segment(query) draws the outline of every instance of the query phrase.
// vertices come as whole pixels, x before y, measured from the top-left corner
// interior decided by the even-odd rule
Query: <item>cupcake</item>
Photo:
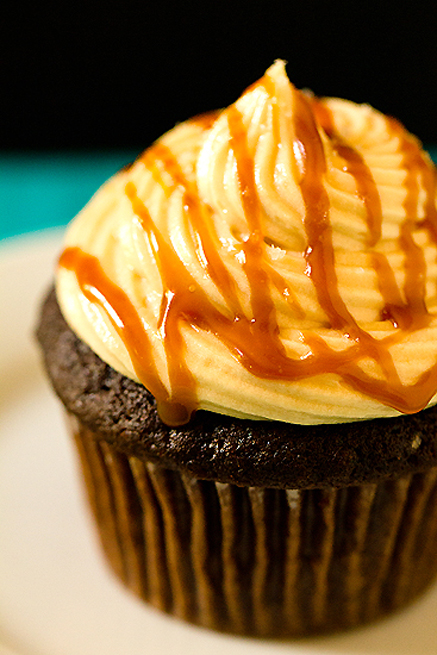
[[[76,443],[88,496],[104,552],[114,572],[131,590],[152,605],[185,620],[219,631],[270,637],[306,635],[349,628],[371,621],[407,604],[431,583],[437,571],[437,394],[437,217],[434,167],[418,141],[396,121],[365,105],[303,93],[289,83],[283,61],[278,61],[230,107],[180,123],[102,187],[69,227],[53,285],[42,307],[38,335],[48,375],[66,413],[68,427]]]

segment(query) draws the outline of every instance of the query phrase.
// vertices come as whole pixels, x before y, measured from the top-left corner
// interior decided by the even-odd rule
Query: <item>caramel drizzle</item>
[[[273,302],[268,296],[268,282],[267,275],[259,269],[263,246],[256,233],[245,245],[246,262],[244,266],[251,281],[253,316],[241,314],[230,317],[219,311],[187,270],[171,245],[163,237],[152,220],[146,207],[139,197],[134,184],[130,181],[126,186],[126,193],[131,201],[133,210],[139,218],[151,244],[156,243],[155,254],[164,288],[159,324],[169,361],[177,362],[170,377],[173,381],[172,388],[174,397],[179,396],[176,371],[182,371],[186,364],[181,356],[180,326],[182,322],[213,333],[224,342],[233,355],[237,359],[249,370],[261,377],[278,379],[283,377],[293,379],[306,378],[306,366],[304,361],[287,358],[283,345],[279,338],[279,330],[277,326]],[[238,133],[235,144],[239,152],[244,146],[239,140],[243,133]],[[185,379],[185,391],[192,388],[188,379]]]
[[[416,144],[406,138],[404,128],[392,119],[387,119],[390,129],[397,134],[400,140],[400,148],[403,153],[403,167],[407,174],[405,182],[406,196],[404,203],[406,218],[400,229],[399,247],[405,256],[405,270],[404,301],[393,272],[386,257],[377,251],[372,250],[372,264],[377,276],[379,289],[384,300],[385,305],[381,313],[381,319],[390,321],[402,330],[413,330],[426,327],[430,319],[425,303],[425,283],[426,265],[423,252],[414,242],[412,233],[416,225],[417,204],[419,188],[417,180],[417,173],[423,166],[422,154]],[[312,99],[312,107],[319,123],[331,141],[332,148],[345,160],[345,170],[354,177],[357,187],[357,195],[365,205],[368,230],[368,246],[373,249],[381,238],[382,215],[381,203],[376,185],[370,170],[361,155],[342,140],[335,130],[332,113],[327,106],[317,99]]]
[[[413,329],[429,325],[430,318],[425,304],[426,288],[426,263],[423,250],[414,242],[413,233],[421,224],[428,230],[432,239],[436,242],[437,213],[435,203],[435,176],[429,164],[425,159],[418,141],[406,132],[402,125],[393,118],[387,118],[388,127],[399,140],[399,149],[403,157],[402,167],[407,172],[404,184],[406,191],[406,196],[403,204],[406,218],[401,227],[401,232],[399,240],[400,246],[405,255],[405,270],[406,278],[404,286],[404,292],[410,313],[410,319]],[[419,195],[419,175],[421,178],[426,195],[425,208],[425,216],[423,220],[418,219],[417,214]]]
[[[333,148],[345,161],[345,165],[344,170],[354,177],[357,188],[357,195],[365,205],[368,231],[367,245],[371,248],[375,246],[379,240],[381,235],[382,217],[382,212],[379,194],[371,172],[361,155],[357,151],[342,140],[340,136],[336,133],[332,114],[328,107],[318,99],[312,97],[311,102],[311,108],[314,113],[315,118],[330,140]]]
[[[235,283],[220,258],[218,248],[218,239],[214,231],[207,208],[201,202],[194,184],[188,180],[170,149],[162,143],[157,143],[144,153],[141,160],[151,172],[156,183],[160,185],[167,197],[171,196],[175,189],[180,188],[183,192],[183,205],[186,218],[192,226],[192,230],[196,255],[199,262],[216,285],[236,316],[243,312],[237,295]],[[162,174],[165,170],[172,182],[171,187],[167,184]],[[202,125],[208,120],[209,115],[202,115]]]
[[[418,190],[417,173],[422,170],[425,180],[429,180],[428,167],[416,142],[408,137],[401,125],[390,123],[399,136],[407,175],[405,183],[406,197],[404,204],[406,219],[401,227],[399,243],[405,255],[406,280],[404,287],[406,302],[402,300],[395,278],[386,258],[380,253],[373,252],[375,270],[378,275],[379,288],[386,302],[382,318],[390,318],[395,325],[401,329],[397,336],[400,340],[402,332],[411,331],[428,326],[430,319],[425,302],[425,280],[426,266],[423,252],[414,242],[412,234],[417,222],[414,218],[417,210]],[[348,330],[351,336],[358,336],[362,356],[366,354],[380,363],[386,380],[371,380],[352,362],[343,372],[343,378],[355,388],[404,412],[413,412],[423,408],[434,394],[437,381],[437,365],[425,372],[414,385],[405,386],[400,383],[386,345],[396,340],[391,337],[378,341],[373,340],[355,325],[352,318],[352,330]],[[343,142],[335,132],[332,117],[327,107],[314,100],[312,105],[323,129],[330,138],[334,149],[345,159],[346,169],[356,180],[358,196],[362,199],[366,210],[369,233],[368,244],[375,247],[381,235],[382,214],[379,196],[372,175],[358,152]],[[323,288],[324,294],[319,294],[320,303],[330,317],[332,304],[326,301],[326,293],[337,301],[337,293],[335,269],[331,269],[332,259],[329,254],[332,244],[329,230],[324,230],[329,257],[319,256],[317,263],[318,279],[328,282]],[[424,223],[431,221],[435,227],[435,204],[428,202],[436,187],[427,182],[427,206],[431,211]],[[300,184],[307,208],[306,225],[309,211],[314,211],[314,207],[325,208],[325,204],[317,205],[317,197],[308,202],[304,184]],[[309,242],[308,250],[313,254],[312,236],[321,242],[320,233],[307,231]],[[296,92],[296,105],[308,103],[303,95]],[[314,131],[312,139],[305,139],[306,144],[317,143],[317,138]],[[311,123],[309,114],[303,124],[307,130]],[[316,185],[321,179],[320,171],[312,183]],[[341,325],[342,318],[340,314],[336,325]],[[318,224],[323,231],[323,218]],[[322,153],[317,156],[322,162]],[[298,136],[298,122],[295,129]],[[313,267],[309,273],[313,277]],[[343,311],[343,306],[335,303]],[[301,147],[301,151],[305,152],[305,147]]]
[[[97,303],[105,309],[112,324],[126,346],[138,377],[155,397],[166,399],[168,395],[157,373],[152,352],[152,347],[147,334],[135,308],[129,298],[121,288],[112,282],[103,270],[98,258],[88,254],[77,247],[68,247],[62,253],[59,260],[59,266],[75,272],[82,293],[92,303]]]
[[[320,304],[333,328],[342,331],[351,344],[340,352],[333,350],[316,334],[303,335],[312,352],[301,358],[288,356],[280,338],[271,286],[281,287],[266,261],[262,213],[256,189],[253,159],[249,152],[243,119],[234,104],[226,112],[232,149],[235,157],[244,213],[250,233],[242,245],[245,260],[243,267],[250,286],[251,316],[246,316],[238,300],[234,283],[219,256],[217,242],[208,213],[199,198],[195,185],[188,181],[168,148],[158,143],[145,153],[142,160],[169,197],[175,188],[182,188],[186,219],[190,224],[198,260],[223,294],[231,311],[225,315],[214,306],[187,270],[172,246],[158,230],[132,182],[126,184],[126,194],[154,250],[163,284],[163,295],[159,323],[159,329],[167,356],[171,393],[167,392],[155,369],[149,339],[135,310],[125,294],[103,273],[97,259],[77,249],[67,249],[61,257],[60,265],[75,271],[80,286],[86,297],[104,306],[128,350],[139,378],[156,397],[162,419],[171,424],[184,423],[197,405],[195,382],[186,364],[181,326],[188,325],[211,332],[224,343],[234,357],[250,372],[259,377],[292,381],[327,372],[336,373],[350,386],[403,412],[415,412],[425,407],[437,387],[437,366],[432,367],[422,375],[416,384],[407,387],[401,384],[384,340],[376,341],[358,325],[346,307],[339,293],[329,213],[329,199],[323,184],[326,165],[323,148],[310,100],[295,90],[294,133],[304,166],[300,185],[306,209],[304,222],[308,243],[305,254],[308,275],[313,282]],[[405,290],[406,304],[402,299],[387,261],[381,254],[374,259],[388,315],[404,328],[415,329],[427,323],[424,290],[423,258],[412,238],[416,190],[413,181],[419,163],[410,143],[401,139],[407,176],[406,180],[408,213],[399,239],[407,260]],[[357,191],[365,206],[368,219],[369,245],[374,246],[380,237],[381,217],[379,197],[371,175],[360,155],[336,136],[328,115],[316,107],[315,111],[334,146],[347,163],[347,169],[357,182]],[[376,379],[365,374],[358,365],[359,360],[370,357],[380,364],[384,378]],[[428,189],[428,213],[423,223],[433,235],[437,234],[435,212]],[[174,183],[170,187],[164,180],[164,171]],[[427,174],[420,163],[423,178]]]

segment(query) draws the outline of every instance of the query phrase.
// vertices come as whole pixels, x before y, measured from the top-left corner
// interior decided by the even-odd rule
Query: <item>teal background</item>
[[[121,168],[134,160],[139,152],[121,151],[110,152],[32,153],[0,153],[0,239],[51,227],[66,225],[86,203],[102,183]]]
[[[66,225],[85,204],[102,183],[123,166],[134,160],[139,152],[127,151],[112,151],[108,152],[36,153],[0,153],[0,239],[47,228]],[[437,163],[437,146],[428,150]]]

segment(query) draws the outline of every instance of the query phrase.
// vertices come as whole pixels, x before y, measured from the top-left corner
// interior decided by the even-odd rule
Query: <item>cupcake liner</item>
[[[198,480],[189,475],[120,453],[69,414],[68,421],[79,451],[88,496],[105,553],[115,573],[133,592],[159,609],[183,619],[215,630],[268,637],[304,635],[350,628],[376,619],[406,604],[425,589],[437,573],[437,468],[393,480],[336,489],[275,489],[238,486],[226,483]]]

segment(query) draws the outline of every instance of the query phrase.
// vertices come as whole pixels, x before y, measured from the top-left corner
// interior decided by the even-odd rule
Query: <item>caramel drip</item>
[[[406,281],[404,287],[406,302],[403,302],[392,271],[386,259],[382,254],[374,252],[374,267],[378,274],[379,287],[386,302],[384,318],[390,318],[404,332],[422,328],[429,324],[430,318],[425,305],[425,281],[426,267],[423,252],[413,241],[412,232],[416,223],[418,192],[417,176],[420,171],[428,182],[427,197],[430,219],[427,215],[426,224],[432,224],[434,230],[437,223],[435,205],[429,200],[435,189],[435,176],[429,176],[429,168],[415,140],[408,138],[404,129],[396,122],[391,125],[399,136],[404,159],[406,196],[404,206],[407,218],[402,226],[399,241],[405,256]],[[386,374],[386,380],[373,380],[352,364],[343,373],[343,378],[355,388],[404,412],[418,411],[424,407],[434,394],[437,382],[437,365],[426,371],[415,384],[408,386],[402,385],[393,370],[386,344],[394,340],[389,338],[376,343],[368,354],[381,364]],[[382,216],[377,190],[370,172],[359,154],[341,141],[335,133],[332,119],[327,108],[313,100],[316,115],[326,133],[333,141],[332,146],[347,162],[346,169],[356,180],[358,193],[366,207],[370,235],[369,246],[375,246],[380,237]],[[319,342],[318,347],[327,348]],[[305,96],[298,95],[302,101]],[[307,127],[311,122],[305,121]]]
[[[130,181],[126,186],[126,193],[131,201],[134,213],[138,216],[151,244],[156,244],[155,254],[164,287],[163,300],[159,324],[169,362],[174,363],[169,366],[173,398],[180,402],[182,393],[194,394],[195,390],[194,380],[188,378],[188,371],[185,367],[180,332],[180,326],[182,322],[213,333],[223,342],[244,367],[260,377],[278,379],[298,379],[307,376],[307,363],[300,359],[294,360],[287,357],[278,333],[273,302],[267,298],[267,275],[259,272],[261,242],[255,235],[245,251],[248,262],[245,266],[251,285],[254,316],[239,315],[231,318],[218,310],[211,302],[184,265],[171,245],[165,241],[153,222],[147,209],[139,197],[134,184]],[[238,140],[244,138],[242,132],[236,132],[233,138],[237,153],[244,147]],[[185,368],[185,390],[181,383],[177,384],[176,379]],[[323,372],[323,368],[315,364],[314,373]],[[334,359],[329,360],[334,368]],[[268,302],[263,305],[264,298]]]
[[[357,187],[357,194],[364,204],[366,212],[368,231],[368,241],[367,245],[371,248],[375,246],[381,237],[382,215],[381,204],[379,194],[371,172],[361,155],[353,148],[344,142],[336,132],[333,119],[332,113],[329,108],[317,99],[311,98],[311,106],[316,119],[330,139],[333,148],[345,161],[345,166],[344,170],[354,177]]]
[[[179,163],[169,148],[161,143],[157,143],[144,153],[142,160],[146,166],[151,171],[155,181],[161,186],[168,198],[177,187],[183,188],[183,204],[186,217],[191,225],[196,255],[199,262],[214,282],[235,315],[242,314],[242,309],[236,291],[235,282],[228,272],[219,255],[217,243],[218,239],[214,232],[207,208],[200,201],[196,186],[188,180],[181,168]],[[165,180],[161,172],[165,172],[172,182],[170,186]],[[201,117],[203,122],[210,119],[210,113]]]
[[[249,235],[241,245],[244,256],[243,268],[250,288],[250,316],[246,315],[238,300],[235,285],[220,257],[219,246],[208,211],[199,198],[196,186],[188,180],[169,149],[157,142],[141,159],[168,196],[177,188],[182,189],[185,217],[189,224],[198,261],[220,290],[230,311],[225,314],[214,305],[189,272],[173,247],[156,226],[132,182],[126,183],[125,192],[153,250],[163,285],[162,303],[158,326],[166,354],[171,393],[167,392],[155,369],[150,341],[138,315],[124,292],[109,280],[96,259],[76,248],[65,249],[59,264],[75,272],[81,289],[88,299],[104,307],[128,350],[139,378],[157,399],[162,421],[172,424],[184,423],[197,406],[195,381],[186,364],[182,326],[190,326],[214,334],[247,370],[259,377],[290,382],[324,373],[334,373],[353,388],[402,412],[415,412],[426,406],[437,388],[437,365],[423,373],[415,384],[407,386],[401,384],[388,349],[389,339],[377,341],[359,326],[348,310],[339,292],[330,220],[330,202],[324,183],[326,164],[324,150],[316,120],[320,121],[338,154],[346,161],[346,169],[356,180],[357,192],[366,209],[370,248],[379,241],[381,230],[381,211],[379,197],[371,174],[360,155],[336,136],[329,113],[299,92],[294,91],[293,127],[299,160],[290,163],[300,171],[300,187],[305,207],[304,225],[307,237],[306,272],[313,283],[320,304],[332,328],[341,332],[347,339],[346,349],[333,351],[323,339],[311,332],[302,335],[310,351],[302,357],[288,355],[281,340],[272,294],[272,285],[286,293],[282,281],[273,275],[266,258],[263,225],[264,218],[255,183],[255,162],[249,150],[243,118],[234,104],[226,111],[231,147],[234,154],[242,204]],[[406,261],[405,303],[385,257],[375,253],[374,265],[386,306],[387,317],[400,326],[398,334],[427,324],[424,296],[425,272],[423,255],[412,239],[417,201],[417,174],[430,178],[410,141],[400,137],[406,176],[406,218],[399,239]],[[370,377],[361,368],[358,362],[369,358],[379,364],[383,378]],[[423,223],[435,238],[437,222],[434,209],[428,211]],[[428,196],[428,205],[434,207]]]
[[[307,274],[313,282],[320,305],[327,315],[330,325],[334,329],[352,328],[354,333],[361,332],[347,309],[339,293],[335,265],[335,259],[332,238],[332,232],[329,216],[330,205],[329,198],[323,183],[326,166],[324,151],[309,101],[302,93],[294,91],[294,118],[295,140],[301,160],[302,174],[300,184],[306,211],[304,222],[308,243],[305,254],[307,265]]]
[[[359,343],[363,356],[369,356],[379,362],[387,374],[397,381],[397,377],[388,351],[359,326],[348,310],[340,295],[335,267],[335,257],[332,239],[332,231],[329,217],[330,201],[324,185],[323,178],[326,171],[326,164],[324,150],[312,110],[311,101],[299,92],[295,90],[295,137],[299,145],[298,148],[303,166],[303,173],[300,185],[306,209],[304,225],[307,233],[308,245],[306,250],[307,274],[312,280],[321,306],[327,314],[331,327],[343,331],[345,335]],[[353,164],[353,175],[359,177],[362,173],[366,177],[360,180],[359,186],[366,191],[365,196],[374,201],[375,194],[367,192],[369,176],[367,169],[357,153],[352,154],[352,148],[342,149]],[[372,234],[371,241],[376,237]]]
[[[308,100],[301,94],[297,94],[295,110],[295,132],[303,164],[301,187],[306,208],[305,225],[308,239],[307,258],[309,274],[315,285],[319,300],[333,324],[349,338],[350,344],[347,349],[340,352],[332,350],[322,339],[313,334],[305,334],[304,337],[312,352],[303,358],[295,359],[286,356],[280,343],[273,304],[269,296],[267,280],[259,273],[262,268],[262,220],[254,182],[254,164],[248,153],[243,124],[235,106],[228,111],[228,122],[231,133],[231,143],[237,162],[237,167],[240,183],[240,191],[247,220],[252,232],[248,242],[255,246],[253,252],[249,247],[246,252],[255,265],[246,269],[252,293],[252,306],[259,314],[254,312],[255,324],[263,328],[260,332],[253,330],[254,344],[261,335],[259,346],[268,358],[268,365],[263,370],[253,366],[254,358],[249,364],[243,360],[256,355],[246,345],[242,362],[253,372],[264,377],[288,380],[296,380],[326,372],[337,373],[354,388],[403,412],[413,412],[423,408],[433,395],[437,381],[437,371],[425,373],[416,384],[408,387],[401,384],[385,343],[374,339],[357,325],[345,306],[339,294],[335,268],[331,229],[329,222],[329,200],[323,186],[325,167],[324,153]],[[378,380],[369,376],[357,365],[360,360],[370,357],[379,363],[385,378]]]
[[[251,287],[251,302],[254,314],[252,335],[261,337],[259,346],[270,360],[268,377],[275,377],[289,380],[312,376],[326,371],[339,372],[342,367],[350,368],[349,379],[360,378],[360,384],[365,384],[365,376],[355,364],[360,358],[371,357],[379,362],[392,387],[401,385],[388,350],[359,327],[345,306],[339,294],[334,262],[334,257],[329,219],[329,200],[323,185],[325,166],[324,152],[309,104],[303,95],[297,94],[295,113],[295,131],[303,161],[303,171],[301,186],[306,208],[305,225],[308,237],[307,260],[310,275],[319,296],[319,300],[335,327],[343,329],[352,342],[348,349],[340,353],[331,349],[321,340],[305,335],[306,343],[311,346],[312,354],[301,359],[294,359],[286,356],[279,334],[274,304],[270,295],[269,280],[263,268],[263,246],[262,217],[255,184],[253,159],[249,155],[246,140],[246,134],[241,117],[235,105],[228,109],[228,122],[231,138],[230,144],[235,154],[240,185],[240,192],[246,219],[251,232],[246,244],[246,257],[245,270]]]
[[[152,347],[146,332],[136,310],[123,290],[113,283],[103,270],[98,259],[76,247],[65,248],[60,257],[59,265],[66,269],[74,271],[82,292],[87,299],[102,306],[105,310],[115,329],[121,338],[127,349],[138,377],[152,394],[159,400],[167,400],[168,395],[158,376],[152,354]]]
[[[264,346],[265,350],[272,351],[269,355],[274,357],[280,352],[283,357],[285,352],[279,336],[279,328],[276,321],[276,313],[269,286],[270,281],[264,265],[265,257],[265,248],[261,209],[256,189],[253,158],[249,155],[246,138],[246,133],[241,116],[235,105],[231,105],[227,111],[227,116],[230,133],[230,145],[234,153],[237,165],[237,171],[244,214],[250,231],[249,236],[243,243],[244,258],[243,269],[246,274],[250,287],[251,306],[253,314],[252,323],[254,335],[263,335],[268,337]]]
[[[417,205],[419,190],[417,175],[420,171],[427,177],[429,169],[415,140],[408,138],[403,127],[393,119],[387,119],[392,131],[396,133],[400,140],[400,149],[403,155],[403,166],[406,172],[405,186],[406,196],[404,203],[406,218],[400,229],[399,245],[405,256],[405,269],[404,300],[396,282],[395,277],[386,257],[381,253],[372,250],[372,263],[378,279],[378,286],[385,303],[381,316],[382,320],[389,320],[403,331],[419,329],[429,324],[430,318],[425,305],[425,292],[426,265],[423,251],[414,242],[412,233],[416,226]],[[360,154],[350,146],[343,142],[340,136],[336,133],[332,114],[328,107],[318,100],[314,99],[312,105],[316,117],[325,132],[330,139],[332,147],[346,162],[345,170],[354,177],[357,187],[357,194],[362,200],[365,206],[369,233],[368,245],[371,249],[377,244],[381,236],[382,214],[378,191],[372,175]]]
[[[406,173],[404,184],[406,195],[403,205],[405,212],[406,218],[401,227],[399,242],[401,248],[405,256],[405,275],[404,292],[411,315],[411,323],[418,328],[428,325],[430,320],[425,301],[426,293],[426,263],[423,249],[416,244],[413,237],[413,233],[422,223],[429,231],[434,241],[436,236],[437,215],[435,203],[435,177],[429,164],[424,157],[419,142],[406,132],[405,128],[393,118],[387,118],[387,123],[392,133],[399,138],[399,149],[403,158],[402,166]],[[421,179],[426,195],[424,219],[418,219],[419,195],[419,179]]]
[[[351,384],[369,387],[362,370],[355,364],[359,359],[369,357],[375,360],[381,366],[388,388],[402,388],[401,384],[390,354],[384,343],[376,340],[359,326],[348,310],[340,295],[335,267],[335,259],[329,215],[330,205],[329,198],[323,183],[326,166],[324,150],[312,108],[311,100],[295,89],[294,96],[295,107],[294,118],[295,137],[300,155],[300,165],[303,170],[300,185],[306,210],[304,222],[308,243],[305,255],[307,263],[307,274],[312,280],[321,306],[327,314],[331,327],[342,331],[344,335],[357,344],[358,350],[355,362],[349,362],[349,371],[345,371]],[[352,169],[354,176],[360,177],[359,188],[366,191],[372,178],[357,153],[352,153],[352,148],[341,148],[353,164]],[[329,349],[319,341],[311,338],[312,348],[316,348],[319,358],[323,361]],[[375,193],[365,192],[364,196],[368,199],[366,206],[375,208]],[[375,229],[375,221],[370,220],[369,225],[374,228],[371,240],[375,239],[379,229]],[[390,391],[381,389],[376,397],[380,399]],[[373,395],[368,388],[368,395]]]
[[[200,319],[198,313],[204,302],[204,294],[200,289],[177,256],[171,245],[167,243],[160,232],[156,227],[145,205],[138,196],[135,185],[130,181],[124,189],[131,202],[134,213],[140,219],[142,227],[147,234],[159,268],[163,285],[163,293],[158,328],[162,337],[167,357],[171,392],[171,397],[165,405],[161,403],[158,407],[162,419],[168,422],[168,416],[174,414],[174,408],[172,404],[178,407],[186,406],[188,418],[197,406],[194,380],[185,362],[184,353],[185,347],[180,328],[180,321],[182,317],[188,322],[197,324]],[[176,424],[174,416],[171,423]]]
[[[410,307],[404,301],[400,290],[396,280],[394,272],[389,263],[386,256],[381,253],[374,251],[372,254],[372,264],[377,276],[378,287],[384,300],[384,306],[381,312],[381,320],[389,320],[395,327],[400,329],[397,335],[397,340],[402,337],[405,331],[410,330],[412,331],[416,323]],[[391,341],[395,341],[396,339],[391,339]]]

